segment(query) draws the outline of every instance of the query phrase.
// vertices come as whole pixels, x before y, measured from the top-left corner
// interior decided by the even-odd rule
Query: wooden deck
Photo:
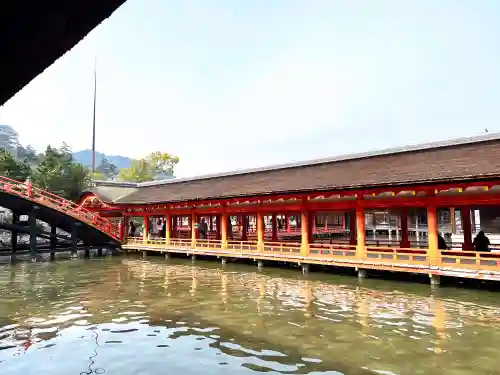
[[[449,276],[463,278],[500,281],[500,254],[498,253],[453,250],[449,251],[438,251],[437,256],[431,257],[426,249],[416,248],[410,248],[406,249],[393,247],[365,246],[362,256],[358,256],[355,245],[341,244],[311,244],[305,253],[300,243],[282,242],[266,242],[259,244],[254,241],[228,241],[226,245],[216,240],[197,240],[195,244],[186,239],[151,239],[146,242],[141,238],[129,238],[122,248],[128,251],[146,251],[178,254],[211,256],[217,258],[240,258],[258,261],[275,261],[293,263],[300,265],[316,264],[350,268],[361,270],[377,270],[426,274],[430,276]]]

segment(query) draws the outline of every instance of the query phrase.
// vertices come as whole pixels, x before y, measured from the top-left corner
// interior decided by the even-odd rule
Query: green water
[[[355,278],[313,273],[304,278],[299,272],[266,268],[259,272],[256,267],[202,262],[195,265],[152,258],[146,261],[129,257],[86,260],[73,260],[0,266],[0,374],[120,374],[248,374],[261,372],[271,374],[341,374],[350,375],[373,374],[496,374],[500,352],[500,313],[499,294],[482,291],[444,288],[433,291],[426,285],[366,280],[360,285]]]

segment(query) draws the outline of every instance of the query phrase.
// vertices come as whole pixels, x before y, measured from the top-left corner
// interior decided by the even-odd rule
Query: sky
[[[500,131],[500,2],[484,0],[259,0],[245,1],[223,0],[129,0],[77,45],[0,108],[0,123],[11,125],[20,133],[21,142],[42,151],[47,144],[58,145],[65,141],[76,151],[91,147],[94,59],[97,63],[97,151],[140,159],[153,151],[169,152],[181,158],[175,174],[182,177],[358,152],[430,141]]]

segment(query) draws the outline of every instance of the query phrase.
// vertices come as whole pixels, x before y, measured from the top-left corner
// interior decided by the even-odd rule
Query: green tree
[[[17,148],[17,158],[20,160],[25,160],[31,165],[37,165],[39,162],[39,158],[35,149],[30,145],[26,147],[19,145]]]
[[[57,149],[49,145],[45,151],[39,164],[33,174],[33,183],[37,186],[68,199],[74,200],[78,198],[84,189],[88,186],[89,178],[89,172],[87,168],[80,164],[73,162],[71,150],[65,143],[61,148]]]
[[[133,160],[129,168],[120,169],[118,176],[118,181],[129,182],[141,182],[152,181],[154,178],[154,169],[148,161],[144,159],[138,160]]]
[[[97,172],[105,178],[103,179],[114,179],[118,174],[118,168],[105,157],[103,157],[100,162],[99,166],[96,168],[96,172]]]
[[[173,176],[175,167],[179,162],[179,157],[168,153],[164,153],[158,151],[150,153],[146,159],[151,166],[152,166],[154,175],[160,174],[164,174],[168,176]]]
[[[10,152],[3,148],[0,148],[0,175],[16,180],[24,182],[31,174],[31,168],[30,164],[26,161],[20,161],[14,158],[14,157]]]
[[[90,173],[89,176],[91,180],[96,181],[106,181],[107,179],[107,177],[101,173],[97,171],[92,173]]]

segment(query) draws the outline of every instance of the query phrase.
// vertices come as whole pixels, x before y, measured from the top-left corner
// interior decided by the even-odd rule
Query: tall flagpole
[[[94,174],[96,165],[95,164],[95,157],[96,149],[95,151],[96,131],[96,94],[97,84],[96,63],[96,59],[95,57],[94,66],[94,87],[93,108],[93,122],[92,127],[93,125],[92,132],[92,171]]]

